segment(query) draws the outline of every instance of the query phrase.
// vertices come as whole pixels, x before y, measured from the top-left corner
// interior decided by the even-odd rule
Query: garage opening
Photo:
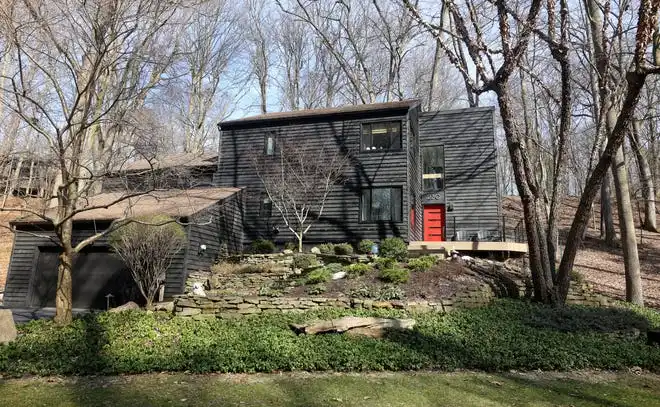
[[[110,307],[120,305],[130,301],[134,301],[141,305],[144,301],[126,265],[106,247],[92,247],[77,254],[73,263],[72,281],[73,287],[73,308],[105,310],[107,305],[107,295],[111,293]],[[34,307],[54,307],[58,274],[58,248],[42,247],[39,252],[33,273],[30,295],[30,305]]]

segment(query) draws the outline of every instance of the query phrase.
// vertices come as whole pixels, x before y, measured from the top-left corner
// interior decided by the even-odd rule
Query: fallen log
[[[350,316],[337,319],[316,322],[309,324],[289,324],[290,328],[297,334],[301,334],[312,335],[326,333],[345,333],[355,335],[362,335],[374,337],[381,337],[387,329],[412,329],[417,321],[413,319],[379,318],[371,317],[352,317]]]

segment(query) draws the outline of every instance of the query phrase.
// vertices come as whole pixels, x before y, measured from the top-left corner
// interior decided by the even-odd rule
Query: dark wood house
[[[185,247],[175,255],[166,276],[164,291],[165,299],[184,291],[186,277],[190,271],[207,269],[215,262],[220,251],[236,252],[242,250],[242,195],[239,188],[199,188],[190,190],[172,190],[161,192],[154,192],[119,202],[104,209],[94,209],[80,213],[74,217],[74,244],[100,231],[106,230],[114,220],[128,217],[155,214],[169,215],[181,221],[185,226],[187,241]],[[54,307],[59,247],[51,226],[32,217],[11,222],[15,233],[4,298],[4,305],[10,307]],[[141,297],[135,288],[132,278],[120,259],[112,253],[106,238],[98,240],[78,254],[74,262],[73,279],[73,307],[81,309],[106,309],[106,295],[112,294],[111,305],[122,304],[129,300],[140,301]],[[102,193],[91,198],[88,205],[95,207],[116,201],[121,193]]]
[[[345,182],[334,190],[329,197],[323,215],[305,236],[308,243],[335,242],[356,242],[362,239],[381,240],[390,236],[398,236],[407,241],[478,240],[500,240],[499,202],[492,108],[475,108],[436,112],[421,112],[418,100],[266,114],[219,123],[221,147],[215,180],[218,185],[245,188],[246,199],[244,226],[246,243],[259,237],[282,242],[295,240],[264,194],[262,185],[250,158],[256,153],[277,156],[279,144],[290,146],[297,140],[312,140],[320,147],[340,150],[351,157],[352,166],[345,174]]]

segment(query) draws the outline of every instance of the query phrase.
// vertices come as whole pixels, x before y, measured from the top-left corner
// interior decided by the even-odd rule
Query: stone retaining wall
[[[275,286],[284,283],[294,275],[298,275],[301,271],[293,268],[295,253],[277,253],[275,254],[255,254],[237,255],[226,257],[223,262],[228,263],[258,266],[262,265],[267,266],[270,270],[266,272],[261,271],[255,272],[246,272],[234,274],[225,274],[213,272],[213,269],[201,271],[192,271],[186,281],[186,293],[191,292],[194,283],[201,283],[209,289],[222,289],[227,294],[231,293],[240,296],[257,295],[261,289]],[[335,263],[349,264],[359,262],[368,262],[369,258],[365,255],[358,255],[344,256],[306,253],[305,255],[315,256],[319,266]]]
[[[497,297],[504,298],[522,298],[531,299],[533,295],[533,288],[530,273],[528,269],[522,268],[515,264],[506,263],[467,257],[460,260],[473,275],[481,279],[491,287]],[[593,291],[592,287],[588,283],[578,282],[572,282],[567,297],[567,303],[575,305],[596,306],[603,306],[610,305],[610,301],[604,296]]]
[[[484,282],[480,285],[457,293],[450,297],[431,300],[412,300],[378,301],[367,299],[342,297],[336,298],[308,297],[275,297],[257,296],[259,289],[276,281],[287,280],[289,276],[295,273],[292,254],[273,254],[271,255],[250,255],[234,257],[229,261],[244,264],[272,264],[276,266],[273,272],[230,275],[217,275],[195,274],[190,276],[189,280],[198,279],[220,278],[214,285],[223,287],[222,290],[208,291],[206,297],[196,296],[189,294],[178,296],[175,300],[174,314],[182,316],[192,316],[196,318],[229,318],[245,315],[278,312],[302,312],[315,309],[332,308],[354,309],[393,308],[419,312],[424,311],[449,312],[456,308],[467,308],[487,305],[495,298],[532,298],[532,287],[529,271],[516,265],[466,257],[455,259],[450,261],[461,261],[471,274]],[[567,298],[567,303],[591,306],[609,305],[608,299],[600,294],[596,294],[588,284],[573,282]],[[317,256],[321,263],[335,262],[339,259],[335,256]]]
[[[181,316],[191,316],[197,318],[230,318],[246,315],[265,313],[290,312],[302,312],[310,310],[328,308],[351,309],[379,309],[388,308],[401,309],[412,312],[449,312],[456,308],[467,308],[483,306],[488,304],[496,297],[488,285],[483,285],[457,294],[449,298],[433,300],[403,300],[381,301],[365,299],[343,297],[337,298],[313,297],[301,297],[297,298],[281,297],[276,298],[255,296],[244,297],[238,296],[228,296],[212,292],[208,292],[206,297],[187,295],[178,296],[175,300],[174,314]]]

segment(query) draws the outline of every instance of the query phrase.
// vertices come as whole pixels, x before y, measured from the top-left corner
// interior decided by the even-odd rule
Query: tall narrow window
[[[402,149],[401,130],[402,126],[400,121],[392,121],[390,122],[384,122],[364,123],[362,126],[362,136],[361,149],[364,151],[372,151],[381,150],[381,151]]]
[[[402,217],[402,189],[399,187],[388,187],[386,188],[373,188],[363,190],[361,194],[360,213],[360,220],[364,222],[379,221],[391,221],[400,222]]]
[[[263,194],[260,203],[260,212],[259,210],[260,217],[266,218],[267,217],[271,217],[272,215],[272,202],[268,196],[268,195]]]
[[[264,154],[268,156],[270,156],[275,155],[276,147],[276,142],[275,133],[271,132],[270,132],[265,135],[264,146]]]
[[[437,147],[425,147],[422,149],[423,169],[423,183],[424,191],[444,191],[445,187],[445,173],[444,146],[439,146]]]

